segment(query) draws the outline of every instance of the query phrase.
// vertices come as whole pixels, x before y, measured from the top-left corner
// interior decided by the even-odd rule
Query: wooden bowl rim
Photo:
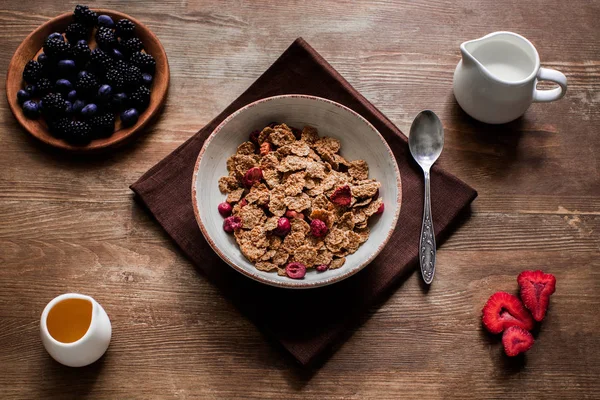
[[[14,79],[22,80],[22,66],[18,65],[18,55],[26,51],[34,37],[40,32],[51,26],[65,22],[72,17],[72,13],[65,13],[51,19],[36,28],[18,46],[11,59],[7,72],[6,83],[6,94],[9,106],[13,114],[21,126],[33,136],[47,145],[64,150],[82,153],[102,150],[119,144],[129,139],[136,133],[143,129],[149,122],[161,109],[165,103],[168,92],[170,77],[169,63],[165,50],[157,36],[145,25],[138,20],[124,13],[111,9],[93,9],[98,15],[105,14],[121,19],[126,18],[130,20],[136,25],[136,29],[140,29],[157,45],[152,54],[157,62],[155,78],[159,70],[162,78],[159,85],[156,79],[153,83],[152,95],[159,96],[159,100],[153,105],[151,100],[151,106],[140,115],[139,121],[133,126],[116,131],[108,138],[97,139],[84,146],[74,146],[60,139],[56,138],[50,134],[41,119],[37,120],[30,120],[25,117],[16,98],[16,92],[12,94],[10,82]],[[41,44],[37,48],[35,55],[42,46]],[[27,123],[28,121],[37,122],[34,124]],[[159,64],[159,59],[164,61]],[[120,135],[115,135],[123,131]]]

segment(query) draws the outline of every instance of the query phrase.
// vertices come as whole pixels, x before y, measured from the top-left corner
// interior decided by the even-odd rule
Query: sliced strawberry
[[[513,357],[519,354],[528,351],[532,347],[534,343],[534,339],[531,333],[517,326],[510,326],[504,333],[502,337],[502,341],[506,355]]]
[[[511,294],[504,292],[496,292],[488,300],[483,309],[483,314],[482,319],[484,325],[489,332],[496,334],[500,333],[504,330],[512,326],[517,326],[530,331],[533,327],[534,322],[530,314],[517,297]]]
[[[535,271],[524,271],[520,273],[517,279],[520,289],[520,296],[524,304],[531,312],[536,321],[542,321],[545,316],[549,302],[549,298],[555,291],[556,279],[554,275],[545,273],[539,269]]]

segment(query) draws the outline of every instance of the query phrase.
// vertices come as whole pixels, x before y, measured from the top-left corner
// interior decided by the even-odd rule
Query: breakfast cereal
[[[306,126],[301,132],[282,123],[269,125],[262,130],[252,132],[248,141],[239,145],[235,154],[227,160],[228,175],[220,178],[218,184],[219,190],[227,196],[225,202],[219,205],[219,212],[225,217],[224,230],[234,235],[241,252],[259,271],[274,272],[293,279],[302,279],[308,269],[315,269],[319,272],[343,267],[347,256],[357,251],[361,244],[367,241],[370,232],[367,226],[369,218],[382,212],[384,208],[383,201],[379,198],[380,182],[369,178],[368,164],[363,160],[349,161],[339,154],[341,142],[333,137],[320,137],[315,128]]]

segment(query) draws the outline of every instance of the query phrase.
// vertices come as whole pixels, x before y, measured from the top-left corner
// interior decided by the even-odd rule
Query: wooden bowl
[[[300,289],[314,288],[339,282],[353,275],[365,267],[377,256],[387,243],[396,227],[401,207],[402,193],[400,172],[394,156],[385,139],[367,120],[349,108],[330,100],[308,95],[282,95],[259,100],[236,111],[224,120],[206,140],[198,156],[192,181],[192,200],[196,220],[202,233],[213,250],[228,264],[241,273],[262,283],[283,288]],[[229,174],[226,167],[228,157],[235,153],[238,145],[248,140],[249,132],[266,127],[271,121],[283,122],[299,128],[309,125],[318,129],[320,136],[329,136],[341,140],[341,155],[350,160],[364,159],[369,165],[369,176],[381,182],[380,195],[385,205],[385,211],[381,215],[369,219],[370,237],[356,252],[346,257],[346,263],[340,268],[319,273],[313,269],[308,270],[303,279],[297,280],[271,272],[260,271],[243,256],[233,235],[223,232],[223,217],[218,212],[218,204],[224,201],[227,196],[219,192],[218,179]]]
[[[104,9],[94,9],[98,15],[105,14],[117,21],[124,18],[131,20],[136,26],[136,35],[142,40],[146,52],[152,55],[156,61],[156,68],[151,89],[150,105],[140,116],[138,121],[134,126],[127,128],[122,128],[119,118],[115,127],[115,131],[110,137],[97,139],[84,146],[75,146],[53,136],[49,133],[47,125],[42,118],[35,120],[26,118],[17,100],[17,93],[24,85],[22,74],[24,67],[29,60],[36,58],[41,51],[45,37],[54,32],[64,32],[68,24],[72,22],[72,13],[63,14],[43,24],[26,37],[17,49],[10,62],[7,75],[6,86],[6,93],[11,110],[21,125],[36,138],[51,146],[71,151],[82,152],[95,151],[119,144],[133,136],[136,132],[140,131],[161,108],[166,100],[169,82],[169,67],[167,57],[163,47],[158,39],[148,28],[135,18],[120,12]],[[89,43],[91,48],[95,47],[94,33],[92,33]]]

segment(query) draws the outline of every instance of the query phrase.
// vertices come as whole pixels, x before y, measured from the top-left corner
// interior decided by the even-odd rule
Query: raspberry
[[[337,188],[331,196],[330,195],[330,200],[337,205],[342,206],[349,206],[352,198],[351,193],[350,187],[348,185]]]
[[[253,186],[254,183],[259,182],[263,179],[263,174],[261,169],[257,167],[253,167],[248,170],[244,176],[242,180],[245,187],[249,188]]]
[[[306,273],[306,267],[304,264],[297,262],[292,262],[287,265],[285,269],[286,273],[287,276],[293,279],[303,279]]]
[[[242,225],[242,222],[240,217],[235,216],[231,216],[224,219],[223,227],[224,231],[228,233],[232,233],[236,230],[241,229]]]
[[[373,214],[376,215],[381,215],[384,211],[384,203],[383,203],[379,206],[378,210]]]
[[[267,155],[270,151],[271,153],[271,144],[267,142],[264,142],[264,143],[260,145],[260,155],[263,156]]]
[[[316,267],[316,269],[318,272],[322,272],[326,271],[329,267],[328,265],[320,265]]]
[[[286,218],[284,217],[279,218],[279,219],[277,223],[277,227],[273,232],[275,235],[280,236],[286,236],[291,230],[291,225],[290,221]]]
[[[534,343],[534,339],[531,333],[519,327],[515,326],[510,326],[504,333],[502,337],[502,341],[506,355],[510,357],[516,356],[527,351],[532,347]]]
[[[520,296],[525,306],[531,311],[533,317],[537,322],[542,321],[545,316],[549,301],[549,297],[555,292],[556,278],[551,274],[547,274],[540,270],[535,271],[524,271],[520,273],[517,279],[520,289]]]
[[[487,330],[492,333],[497,334],[512,326],[517,326],[526,330],[532,330],[534,322],[530,314],[517,297],[511,294],[504,292],[497,292],[492,295],[486,303],[483,309],[482,321]]]
[[[229,203],[225,202],[223,202],[218,205],[218,211],[222,217],[223,216],[225,218],[230,216],[232,212],[232,207]]]
[[[322,221],[318,219],[313,219],[310,224],[311,232],[311,234],[315,237],[319,238],[323,237],[327,234],[328,230],[326,224]]]

